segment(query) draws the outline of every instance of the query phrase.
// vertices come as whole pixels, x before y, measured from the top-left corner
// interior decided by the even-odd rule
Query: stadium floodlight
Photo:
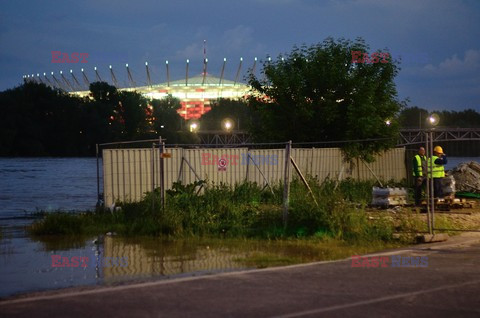
[[[82,67],[81,72],[84,72],[84,69]]]
[[[243,57],[240,57],[240,61],[243,61]]]
[[[222,60],[225,62],[228,60],[225,58]]]
[[[112,65],[109,65],[109,68],[112,69]]]
[[[145,65],[148,66],[148,62],[145,62]]]
[[[53,70],[51,73],[52,77],[54,74]]]
[[[165,63],[168,65],[169,63],[167,59]]]
[[[126,68],[128,68],[128,62],[126,65]]]
[[[97,71],[97,67],[95,65],[94,70]]]
[[[63,74],[63,71],[59,71],[60,74]]]
[[[256,58],[255,56],[254,61],[257,61],[257,57]]]
[[[43,75],[46,76],[46,73],[44,71]]]
[[[70,73],[73,73],[73,70],[71,68]]]
[[[38,72],[37,75],[38,78],[40,76]]]
[[[190,62],[188,58],[186,61],[186,63],[189,63]]]

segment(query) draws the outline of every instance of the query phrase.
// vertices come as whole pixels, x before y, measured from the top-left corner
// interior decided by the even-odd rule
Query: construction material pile
[[[408,193],[406,188],[385,188],[373,187],[372,192],[372,201],[371,205],[374,206],[381,207],[402,206],[407,204],[407,199]]]
[[[471,192],[476,193],[480,193],[480,164],[474,161],[470,161],[472,162],[459,164],[456,168],[453,169],[451,173],[455,180],[455,190],[458,191]]]

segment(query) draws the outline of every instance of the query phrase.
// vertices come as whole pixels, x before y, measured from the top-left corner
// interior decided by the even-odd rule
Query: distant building
[[[180,100],[182,107],[178,111],[179,115],[186,119],[197,119],[210,110],[210,102],[219,98],[237,99],[245,97],[249,93],[250,87],[246,84],[220,78],[207,74],[206,76],[200,75],[191,78],[173,81],[169,83],[163,83],[149,87],[139,87],[135,89],[140,92],[145,96],[150,98],[159,99],[166,97],[170,95]]]
[[[179,115],[186,120],[199,118],[211,109],[210,102],[219,98],[237,99],[245,97],[250,92],[250,87],[244,83],[223,79],[207,74],[204,77],[201,73],[200,75],[188,78],[188,80],[184,79],[147,86],[124,88],[119,88],[118,91],[135,91],[140,93],[147,98],[156,99],[161,99],[170,95],[179,99],[182,106],[178,111]],[[81,96],[86,96],[91,92],[87,91],[74,91],[70,93]]]
[[[211,109],[211,101],[221,98],[234,99],[239,99],[247,96],[250,92],[250,87],[246,84],[238,81],[243,61],[241,57],[236,76],[235,81],[224,79],[224,71],[226,63],[226,57],[224,60],[220,78],[207,74],[207,65],[208,59],[204,56],[203,71],[200,75],[189,77],[188,74],[189,60],[187,60],[186,69],[186,74],[185,79],[170,81],[168,60],[166,63],[166,69],[167,81],[159,84],[154,84],[151,80],[148,62],[145,62],[147,80],[145,86],[138,86],[134,80],[128,64],[125,65],[128,77],[128,87],[121,88],[111,64],[109,67],[111,82],[119,91],[135,91],[148,98],[155,99],[160,99],[170,96],[180,99],[181,107],[178,111],[179,115],[186,120],[199,118]],[[36,78],[34,74],[22,76],[25,82],[33,82],[42,83],[68,92],[71,94],[84,97],[90,94],[88,87],[94,80],[90,80],[82,67],[80,75],[76,76],[71,69],[70,74],[61,72],[55,76],[53,71],[49,78],[45,72],[42,78],[38,72]],[[95,81],[106,81],[105,77],[101,78],[96,66],[94,67],[95,75]],[[256,57],[252,69],[254,72],[257,61]]]

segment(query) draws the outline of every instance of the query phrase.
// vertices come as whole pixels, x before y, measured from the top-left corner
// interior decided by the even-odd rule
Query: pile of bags
[[[450,172],[449,174],[445,176],[442,180],[442,192],[445,198],[446,197],[455,198],[455,192],[459,190],[456,187],[456,181],[454,177]]]
[[[462,163],[452,170],[451,174],[454,178],[454,182],[455,190],[460,192],[461,191],[467,192],[480,193],[480,164],[476,162],[472,161],[468,163]]]

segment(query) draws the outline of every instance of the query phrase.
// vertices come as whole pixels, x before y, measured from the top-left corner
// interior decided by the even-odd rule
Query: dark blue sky
[[[93,67],[97,66],[103,78],[110,79],[108,67],[111,63],[121,84],[128,82],[124,63],[128,63],[138,85],[146,81],[144,61],[150,62],[153,82],[165,82],[165,60],[169,60],[171,79],[179,79],[185,76],[185,59],[190,58],[190,75],[202,72],[203,40],[207,39],[208,72],[219,76],[223,57],[227,58],[226,78],[234,79],[240,57],[244,58],[243,70],[252,65],[255,56],[261,59],[290,51],[294,45],[321,43],[327,36],[351,38],[363,37],[373,50],[388,48],[394,57],[403,56],[402,70],[396,80],[400,99],[410,98],[410,103],[430,110],[437,109],[461,110],[469,107],[480,111],[480,0],[324,0],[207,0],[197,1],[189,0],[161,1],[146,0],[24,1],[1,0],[0,25],[0,91],[21,84],[23,74],[70,72],[71,68],[79,77],[82,66],[90,79],[94,79]],[[52,64],[52,51],[89,53],[88,64]]]

